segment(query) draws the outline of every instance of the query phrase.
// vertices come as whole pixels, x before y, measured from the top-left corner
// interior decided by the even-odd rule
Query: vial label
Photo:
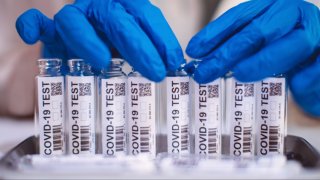
[[[71,154],[94,154],[95,152],[95,104],[95,80],[94,76],[67,76],[67,80],[68,104],[68,123],[69,125],[68,130],[69,138],[68,149]]]
[[[255,93],[256,85],[255,83],[243,83],[239,82],[233,78],[227,78],[227,84],[230,85],[229,94],[226,95],[230,98],[227,103],[229,103],[227,108],[226,115],[227,113],[230,129],[230,155],[237,157],[249,157],[254,155],[254,133],[253,131],[255,115],[256,112],[255,107],[256,97]]]
[[[222,107],[222,97],[223,99],[222,90],[222,86],[221,79],[219,79],[207,84],[199,84],[193,81],[194,97],[194,114],[195,138],[195,154],[205,155],[210,156],[215,156],[221,154],[221,135]]]
[[[168,153],[189,153],[189,113],[188,115],[189,109],[189,77],[167,77],[165,81],[166,85],[167,103],[167,127]]]
[[[126,78],[111,78],[109,79],[101,79],[101,110],[100,115],[102,122],[102,153],[108,156],[112,156],[116,155],[120,153],[124,153],[125,149],[125,122],[126,114],[125,116],[126,96]]]
[[[129,154],[133,155],[137,155],[141,153],[148,153],[155,157],[156,153],[156,144],[155,137],[156,139],[155,125],[156,121],[155,110],[155,83],[152,82],[142,77],[128,77],[128,96],[129,100],[128,107],[128,124]]]
[[[42,155],[59,155],[63,154],[65,145],[63,128],[64,122],[64,78],[61,76],[57,77],[37,77],[38,97],[38,120],[39,135],[40,143],[39,141],[40,153]]]
[[[284,149],[285,124],[286,112],[286,83],[285,78],[268,78],[258,83],[257,93],[257,116],[256,120],[257,124],[257,154],[261,156],[270,155],[282,154]]]

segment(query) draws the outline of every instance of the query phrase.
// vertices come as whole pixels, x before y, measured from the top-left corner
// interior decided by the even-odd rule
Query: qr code
[[[79,96],[91,96],[92,92],[91,91],[91,83],[79,83],[79,87],[80,91]]]
[[[125,83],[115,83],[115,96],[125,96]]]
[[[270,96],[281,96],[282,94],[282,83],[270,83]]]
[[[208,98],[215,98],[219,97],[219,85],[208,85]]]
[[[253,97],[254,95],[254,84],[244,84],[244,97]]]
[[[180,82],[180,90],[181,88],[180,94],[183,95],[189,95],[189,82]]]
[[[57,82],[59,83],[51,83],[51,96],[63,95],[62,94],[62,82]]]
[[[150,96],[152,95],[151,88],[151,83],[139,83],[139,96],[143,97],[144,96]]]

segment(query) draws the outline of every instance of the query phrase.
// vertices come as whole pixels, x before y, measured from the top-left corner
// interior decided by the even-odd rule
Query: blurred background
[[[39,42],[32,46],[24,44],[17,34],[15,27],[15,22],[18,16],[30,8],[37,8],[49,17],[53,19],[54,14],[58,12],[61,7],[68,3],[72,3],[72,1],[58,0],[51,1],[35,0],[0,0],[0,20],[1,24],[0,33],[0,157],[20,142],[33,134],[34,132],[33,114],[34,110],[34,78],[37,73],[36,60],[41,57],[41,43]],[[238,0],[152,0],[153,3],[160,8],[176,35],[184,51],[192,36],[198,32],[203,26],[223,13],[227,10],[244,1]],[[291,134],[303,137],[313,145],[320,151],[320,142],[318,138],[320,134],[320,120],[309,116],[302,112],[289,95],[288,106],[288,134]],[[312,0],[319,8],[320,6],[320,0]]]

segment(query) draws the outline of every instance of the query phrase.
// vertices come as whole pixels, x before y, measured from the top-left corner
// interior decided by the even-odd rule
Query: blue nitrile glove
[[[18,33],[25,42],[32,45],[40,39],[45,45],[44,52],[46,57],[56,57],[66,59],[75,57],[84,59],[94,67],[99,69],[108,65],[111,57],[110,48],[115,47],[124,58],[138,71],[143,75],[153,81],[159,81],[165,78],[166,70],[176,70],[184,61],[183,54],[180,46],[177,40],[161,12],[158,8],[154,6],[147,0],[77,0],[74,4],[66,6],[55,15],[54,21],[49,19],[37,10],[32,9],[24,13],[17,19],[16,26]]]
[[[260,80],[266,77],[293,71],[299,66],[310,60],[310,57],[320,48],[320,16],[319,9],[313,4],[300,0],[253,0],[241,4],[231,9],[207,26],[191,39],[186,51],[191,57],[203,60],[193,72],[195,80],[201,83],[206,83],[225,75],[228,71],[233,71],[233,74],[238,80],[246,82]],[[309,101],[298,95],[304,89],[298,89],[308,87],[313,90],[319,88],[315,86],[311,88],[311,84],[299,82],[301,78],[308,74],[313,74],[314,76],[309,78],[310,82],[320,76],[316,73],[317,65],[299,73],[292,80],[290,84],[297,100],[306,111],[316,115],[320,115],[319,105],[320,101],[319,96],[310,95]],[[314,104],[316,101],[318,105]]]
[[[35,9],[30,9],[21,15],[17,20],[16,24],[16,28],[20,36],[26,44],[35,44],[38,40],[42,41],[44,45],[43,48],[43,55],[42,53],[43,58],[59,58],[64,60],[62,70],[65,75],[67,69],[67,65],[66,60],[76,57],[69,51],[68,51],[61,39],[56,31],[54,22],[42,14],[39,10]]]
[[[316,61],[298,71],[295,72],[289,79],[289,83],[291,91],[297,103],[302,107],[304,111],[314,116],[320,117],[320,53],[318,53],[318,57]]]

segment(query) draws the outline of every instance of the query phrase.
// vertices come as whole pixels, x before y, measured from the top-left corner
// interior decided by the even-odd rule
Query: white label
[[[62,155],[65,149],[64,134],[64,78],[61,76],[58,77],[37,77],[38,97],[38,117],[39,139],[40,155]]]
[[[207,84],[199,84],[193,81],[194,97],[194,114],[195,138],[195,154],[213,156],[221,154],[221,135],[222,107],[222,97],[223,99],[222,90],[222,86],[221,79],[219,79]]]
[[[126,118],[125,114],[126,102],[125,104],[126,98],[126,78],[111,78],[109,79],[101,79],[101,98],[100,96],[101,104],[101,110],[100,115],[102,123],[102,150],[103,154],[108,156],[112,156],[116,155],[120,153],[124,153],[125,143],[125,118]]]
[[[167,133],[168,153],[185,153],[189,152],[189,93],[189,77],[167,77],[165,81],[166,85],[167,103]]]
[[[268,78],[258,83],[257,93],[257,119],[256,117],[257,125],[257,154],[261,156],[270,155],[282,154],[284,149],[285,123],[286,109],[286,83],[285,78]]]
[[[241,156],[242,157],[248,157],[254,155],[254,125],[255,113],[256,113],[255,109],[256,95],[255,96],[256,83],[243,83],[239,82],[233,78],[228,78],[227,81],[228,88],[231,88],[227,91],[230,92],[225,96],[229,96],[227,103],[227,121],[229,121],[230,133],[230,154],[237,157]]]
[[[95,80],[94,76],[67,76],[67,95],[68,105],[67,103],[68,111],[68,131],[69,141],[68,145],[69,153],[74,154],[95,154],[95,105]]]
[[[156,138],[155,125],[156,121],[155,110],[155,96],[155,83],[150,81],[145,78],[141,77],[128,77],[128,95],[129,101],[127,106],[128,108],[128,137],[129,141],[128,148],[129,154],[133,155],[137,155],[141,153],[148,153],[155,157],[156,153]]]

